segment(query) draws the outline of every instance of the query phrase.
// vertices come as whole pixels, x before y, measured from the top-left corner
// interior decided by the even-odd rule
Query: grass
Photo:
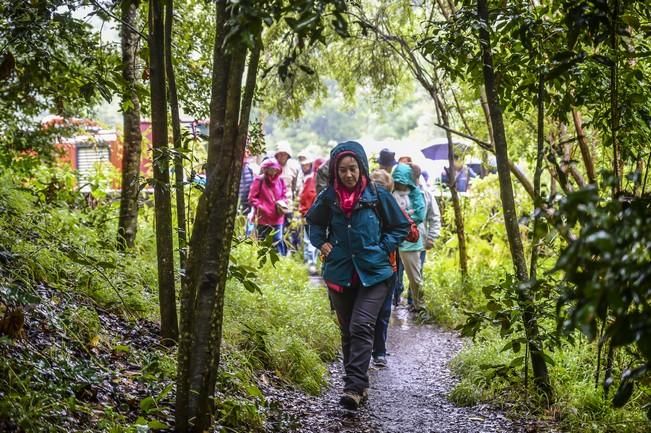
[[[230,296],[226,299],[225,316],[238,319],[227,321],[224,332],[225,340],[240,349],[249,351],[250,357],[259,366],[276,371],[279,376],[313,394],[318,393],[325,384],[325,362],[333,361],[339,349],[339,331],[331,314],[325,290],[310,286],[307,273],[303,265],[288,258],[277,263],[275,267],[268,263],[259,270],[258,278],[262,290],[261,294],[248,292],[235,283],[228,287]],[[242,244],[234,254],[241,261],[254,257],[255,247]]]
[[[155,242],[152,209],[143,207],[140,214],[137,244],[133,251],[121,253],[114,250],[118,208],[115,202],[103,202],[91,209],[76,195],[64,188],[53,194],[40,194],[51,177],[41,172],[38,179],[22,180],[8,170],[0,178],[0,287],[6,307],[25,306],[28,321],[34,323],[32,308],[49,314],[43,321],[45,341],[39,341],[41,333],[29,333],[38,340],[14,342],[0,337],[0,428],[18,426],[26,431],[68,431],[83,428],[89,431],[133,432],[143,422],[154,430],[170,415],[160,411],[172,401],[163,388],[174,381],[176,373],[175,351],[157,346],[147,349],[127,342],[119,330],[158,320]],[[326,363],[335,359],[339,348],[339,333],[324,290],[311,286],[304,266],[291,258],[279,260],[275,267],[268,263],[257,270],[256,281],[262,293],[251,293],[235,280],[229,281],[226,290],[223,353],[218,380],[218,424],[229,431],[258,431],[264,426],[266,402],[257,384],[258,373],[271,371],[288,385],[312,394],[320,393],[327,380]],[[100,410],[87,396],[81,384],[92,384],[99,380],[127,380],[124,394],[134,393],[134,400]],[[237,246],[231,255],[240,263],[257,268],[257,246],[245,243]],[[54,374],[43,382],[42,368]],[[77,424],[64,421],[64,417],[74,417]],[[47,298],[42,297],[44,287],[48,288]],[[56,176],[68,176],[57,169]]]
[[[639,433],[649,431],[650,424],[642,407],[651,401],[651,391],[645,387],[637,388],[630,403],[622,409],[613,408],[610,400],[614,393],[614,388],[610,393],[610,398],[605,398],[602,387],[595,388],[594,365],[596,354],[595,344],[582,339],[573,345],[567,344],[550,354],[554,362],[549,371],[554,391],[554,403],[548,407],[537,399],[535,389],[530,385],[525,387],[522,367],[501,369],[497,366],[508,366],[516,355],[510,350],[502,351],[505,342],[494,329],[487,328],[479,334],[476,343],[468,342],[465,348],[451,363],[452,370],[461,380],[450,395],[450,400],[459,405],[472,405],[482,402],[489,402],[506,409],[515,417],[529,416],[554,422],[561,430],[582,433],[601,433],[608,432]],[[627,361],[622,354],[616,364],[620,367]]]
[[[603,355],[599,388],[595,388],[596,344],[576,334],[574,345],[562,336],[560,346],[552,352],[547,351],[554,362],[548,366],[554,392],[554,402],[549,407],[539,399],[531,384],[525,387],[523,367],[513,360],[523,355],[523,348],[518,354],[504,347],[510,339],[501,336],[499,327],[485,325],[474,341],[468,340],[464,348],[451,363],[451,367],[460,380],[450,395],[451,402],[465,406],[480,403],[490,403],[501,407],[517,418],[530,417],[551,421],[562,431],[585,433],[619,432],[636,433],[651,431],[651,424],[645,414],[651,402],[651,388],[648,381],[637,387],[630,402],[623,408],[613,408],[611,401],[619,383],[622,372],[631,365],[632,356],[623,350],[617,350],[614,365],[614,382],[607,398],[603,394]],[[469,312],[489,313],[482,287],[498,284],[513,269],[503,227],[498,191],[496,179],[489,177],[473,183],[472,195],[463,203],[469,262],[469,278],[462,283],[459,271],[456,234],[450,231],[450,223],[445,227],[435,248],[429,254],[425,268],[424,287],[428,316],[435,322],[447,327],[454,328],[464,323]],[[553,267],[558,240],[551,239],[544,247],[539,266],[539,275]],[[556,327],[554,312],[555,299],[551,299],[541,323],[547,333],[554,334]],[[531,207],[524,194],[519,193],[519,215],[526,215]],[[445,221],[454,221],[451,206],[447,206],[444,216]],[[529,233],[522,231],[525,242]]]

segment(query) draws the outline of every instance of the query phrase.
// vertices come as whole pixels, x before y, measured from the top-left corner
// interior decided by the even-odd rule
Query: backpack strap
[[[386,219],[382,213],[382,208],[383,207],[379,206],[380,198],[379,196],[376,182],[370,181],[369,185],[375,195],[377,199],[371,207],[380,221],[380,225],[381,231],[386,225],[385,223]]]

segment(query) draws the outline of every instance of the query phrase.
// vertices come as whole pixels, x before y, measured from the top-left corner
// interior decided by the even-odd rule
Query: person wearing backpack
[[[382,368],[388,365],[386,357],[387,354],[386,343],[388,335],[388,330],[392,307],[393,294],[397,280],[396,275],[398,268],[398,264],[399,258],[396,250],[390,254],[390,260],[394,273],[392,277],[390,285],[391,289],[382,306],[375,324],[374,340],[372,350],[372,359],[374,366]],[[372,172],[370,178],[375,184],[383,187],[388,191],[393,191],[393,180],[391,174],[383,168],[379,168]]]
[[[426,205],[423,193],[416,184],[413,178],[413,171],[411,166],[400,162],[393,171],[392,175],[394,182],[394,189],[393,194],[401,208],[403,209],[416,225],[422,224],[425,219],[426,213]],[[409,307],[410,311],[418,312],[423,308],[422,299],[422,277],[420,255],[421,251],[424,250],[423,239],[419,236],[415,242],[405,241],[399,246],[399,255],[409,282],[409,288],[412,295],[413,303]],[[395,296],[400,299],[400,292]]]
[[[324,257],[323,274],[329,296],[335,309],[341,332],[344,369],[344,389],[339,403],[347,409],[357,409],[367,398],[369,385],[368,370],[373,342],[375,324],[381,307],[391,290],[390,281],[394,272],[388,256],[404,241],[410,228],[409,222],[389,191],[372,183],[369,178],[368,160],[363,148],[358,142],[348,141],[337,145],[330,153],[330,174],[327,188],[320,194],[306,215],[310,240]]]
[[[273,235],[273,243],[280,255],[286,255],[286,249],[283,238],[284,209],[287,205],[286,198],[286,187],[284,181],[280,176],[282,168],[275,158],[270,158],[262,162],[261,167],[262,174],[258,176],[253,180],[249,193],[248,201],[254,210],[254,221],[256,225],[257,235],[257,239],[262,240],[269,235]]]

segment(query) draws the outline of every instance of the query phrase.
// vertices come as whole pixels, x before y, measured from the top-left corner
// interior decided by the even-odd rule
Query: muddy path
[[[331,388],[321,396],[312,398],[295,396],[292,404],[284,408],[286,420],[270,430],[281,431],[333,433],[409,433],[463,433],[494,432],[505,433],[531,431],[530,429],[510,420],[500,412],[485,405],[470,407],[457,407],[447,399],[456,382],[448,367],[448,362],[462,349],[462,341],[456,334],[433,326],[415,324],[406,309],[400,308],[393,312],[389,333],[388,349],[390,353],[388,357],[389,366],[381,369],[372,367],[369,371],[370,379],[369,400],[359,411],[353,412],[342,409],[337,404],[342,384],[341,362],[331,365]]]

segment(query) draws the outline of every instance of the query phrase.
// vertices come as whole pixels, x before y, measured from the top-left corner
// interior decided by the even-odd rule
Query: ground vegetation
[[[385,136],[413,129],[412,91],[420,85],[430,99],[431,128],[453,148],[458,136],[474,144],[473,154],[488,164],[490,154],[496,154],[498,174],[474,181],[467,197],[438,192],[446,225],[425,270],[428,307],[419,319],[457,328],[474,342],[453,363],[461,381],[450,396],[458,405],[486,401],[512,408],[515,414],[551,419],[570,431],[648,431],[650,342],[649,135],[651,129],[649,43],[651,16],[643,0],[601,0],[536,2],[451,1],[297,1],[141,2],[134,18],[133,2],[114,3],[101,1],[0,2],[0,165],[0,289],[2,364],[0,426],[28,430],[122,430],[175,428],[180,431],[203,431],[211,426],[248,431],[263,429],[270,410],[260,390],[276,380],[315,394],[326,384],[324,363],[335,358],[337,333],[322,292],[315,295],[300,264],[274,256],[269,245],[243,239],[236,214],[237,188],[245,144],[263,151],[265,119],[271,136],[305,141],[354,138],[364,129],[341,112],[360,103],[389,100],[381,109],[364,107],[360,119],[378,112],[392,123]],[[142,195],[135,237],[127,242],[128,227],[118,228],[119,208],[110,199],[111,176],[104,168],[95,170],[84,193],[75,172],[56,162],[56,141],[73,136],[100,100],[120,96],[126,116],[135,116],[134,91],[154,124],[155,210],[148,196]],[[80,11],[132,31],[123,56],[79,15]],[[207,145],[178,131],[181,111],[209,122]],[[139,37],[140,80],[133,84],[134,42]],[[173,340],[179,311],[178,348],[163,347],[160,339]],[[294,132],[277,127],[281,122],[302,117]],[[174,151],[167,148],[168,116],[172,116]],[[46,111],[58,120],[41,126],[39,116]],[[193,183],[205,162],[205,186]],[[176,163],[172,188],[167,160]],[[117,235],[129,248],[115,246]]]

